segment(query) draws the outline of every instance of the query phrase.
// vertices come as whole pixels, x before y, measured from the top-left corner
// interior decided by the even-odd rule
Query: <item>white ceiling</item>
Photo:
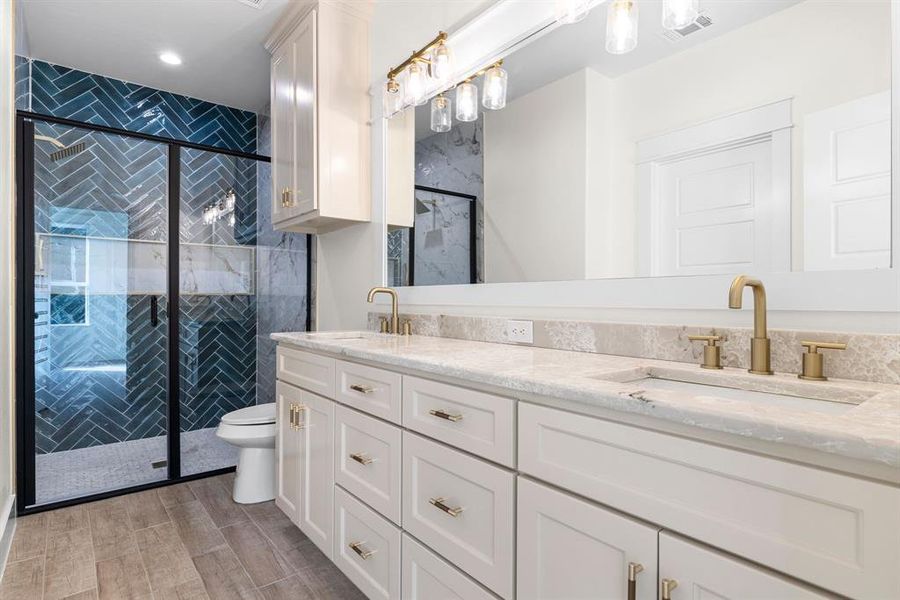
[[[661,0],[639,0],[639,35],[637,48],[626,55],[611,55],[605,49],[607,5],[595,6],[584,20],[576,24],[557,27],[533,40],[504,59],[504,67],[508,73],[508,96],[510,100],[534,90],[583,68],[590,68],[609,77],[614,78],[640,68],[734,30],[798,3],[803,0],[700,0],[700,13],[712,19],[713,25],[674,42],[664,38],[661,20]],[[430,109],[428,104],[416,109],[416,139],[423,139],[433,134],[430,130]]]
[[[262,111],[269,102],[269,57],[263,46],[265,38],[291,0],[265,0],[261,8],[254,8],[238,0],[16,0],[21,15],[19,36],[24,40],[25,50],[32,57],[53,63],[234,107],[254,111]],[[184,64],[174,67],[162,63],[157,56],[164,51],[176,52],[182,59]]]

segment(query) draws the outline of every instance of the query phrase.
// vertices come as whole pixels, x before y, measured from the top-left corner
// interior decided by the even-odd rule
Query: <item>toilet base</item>
[[[240,504],[251,504],[273,500],[275,496],[275,448],[241,448],[237,465],[233,491],[233,500]]]

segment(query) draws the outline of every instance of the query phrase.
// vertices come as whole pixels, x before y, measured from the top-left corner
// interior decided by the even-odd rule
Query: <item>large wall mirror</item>
[[[502,68],[508,73],[506,106],[488,111],[479,102],[475,120],[459,121],[454,89],[444,95],[450,103],[451,126],[432,126],[432,101],[397,114],[388,124],[387,238],[388,284],[393,286],[518,282],[799,271],[869,270],[891,268],[891,2],[887,0],[833,0],[699,1],[699,13],[678,29],[663,27],[661,1],[621,1],[597,5],[578,23],[550,28],[504,58]],[[608,23],[614,10],[626,11],[619,21]],[[483,77],[472,81],[481,90]]]

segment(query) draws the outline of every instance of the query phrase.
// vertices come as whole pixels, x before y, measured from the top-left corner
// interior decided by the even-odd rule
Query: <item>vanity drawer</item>
[[[339,487],[335,487],[335,532],[334,563],[371,600],[394,600],[400,597],[400,574],[401,534],[399,529]]]
[[[279,345],[276,352],[277,370],[277,378],[281,380],[325,397],[333,399],[335,390],[335,359]]]
[[[352,407],[380,418],[399,424],[401,420],[401,375],[381,369],[337,360],[337,400]]]
[[[514,525],[515,521],[514,490],[515,481],[513,473],[411,433],[403,432],[403,529],[428,545],[468,574],[504,598],[513,598]]]
[[[335,482],[356,496],[362,499],[371,507],[396,524],[400,525],[401,439],[401,429],[338,404],[335,419]]]
[[[403,423],[405,427],[460,448],[481,457],[511,467],[515,467],[515,400],[409,376],[403,376]]]
[[[519,410],[519,470],[631,514],[832,591],[851,597],[881,598],[900,597],[900,535],[900,489],[808,467],[572,413],[521,403]]]
[[[408,600],[496,600],[495,596],[483,588],[442,558],[408,535],[402,534],[402,579],[403,599]]]

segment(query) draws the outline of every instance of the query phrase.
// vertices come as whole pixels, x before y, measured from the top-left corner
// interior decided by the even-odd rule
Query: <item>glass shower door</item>
[[[32,161],[34,257],[34,504],[44,504],[167,479],[167,328],[168,148],[166,144],[47,122],[33,121]]]

